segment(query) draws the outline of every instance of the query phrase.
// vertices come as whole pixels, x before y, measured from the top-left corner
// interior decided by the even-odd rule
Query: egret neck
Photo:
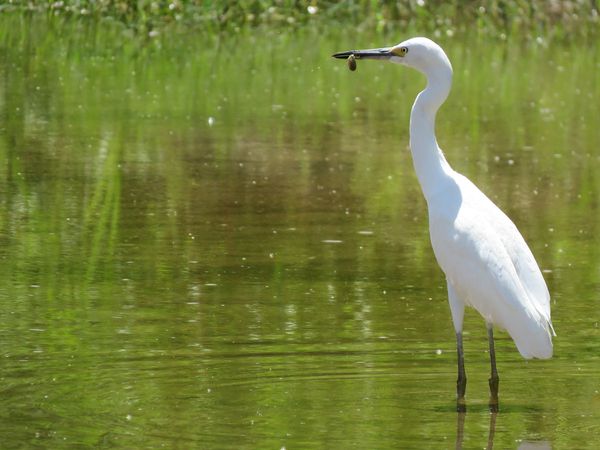
[[[427,86],[417,97],[412,108],[410,120],[410,145],[414,167],[424,195],[427,201],[439,191],[446,188],[452,181],[452,176],[453,171],[444,156],[437,143],[435,132],[435,120],[437,111],[449,95],[452,79],[452,69],[450,64],[441,71],[439,65],[434,70],[422,72],[427,76]]]

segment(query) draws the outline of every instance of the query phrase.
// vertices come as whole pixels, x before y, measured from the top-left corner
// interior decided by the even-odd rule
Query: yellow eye
[[[400,57],[404,57],[408,52],[408,48],[403,46],[404,47],[394,47],[392,50],[393,55]]]

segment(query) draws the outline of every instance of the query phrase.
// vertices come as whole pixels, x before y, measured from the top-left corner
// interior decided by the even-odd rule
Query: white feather
[[[552,328],[550,312],[550,296],[542,274],[527,244],[511,220],[469,180],[452,169],[439,148],[435,135],[435,120],[437,111],[449,94],[452,82],[452,66],[444,52],[437,44],[426,38],[412,38],[393,48],[391,61],[414,68],[426,75],[428,83],[426,88],[417,96],[411,112],[410,131],[410,145],[414,167],[428,205],[430,222],[430,236],[435,255],[447,278],[452,316],[457,333],[462,332],[464,305],[472,306],[490,323],[507,330],[524,358],[548,358],[552,356]]]
[[[457,295],[466,305],[474,307],[488,322],[508,331],[522,356],[526,358],[548,358],[552,356],[552,349],[549,295],[542,275],[528,247],[513,222],[472,183],[460,174],[453,172],[452,177],[454,184],[428,199],[431,242],[438,262]]]

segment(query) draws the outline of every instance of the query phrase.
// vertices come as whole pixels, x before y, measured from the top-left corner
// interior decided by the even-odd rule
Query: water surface
[[[3,17],[0,38],[0,334],[2,341],[0,372],[0,440],[5,448],[453,448],[458,444],[468,448],[595,448],[600,438],[599,252],[596,240],[598,217],[600,58],[597,47],[467,38],[439,38],[454,64],[456,85],[438,117],[438,139],[453,167],[471,178],[515,220],[535,254],[550,288],[556,337],[552,361],[524,361],[506,333],[497,333],[501,409],[496,417],[487,410],[488,353],[484,323],[474,311],[466,312],[467,416],[455,414],[455,344],[443,277],[430,250],[426,212],[407,148],[410,104],[424,83],[421,75],[393,65],[361,62],[355,74],[329,56],[335,51],[392,44],[408,36],[381,38],[348,32],[326,36],[309,31],[285,34],[245,32],[233,37],[180,36],[140,42],[127,38],[117,26],[32,22]]]

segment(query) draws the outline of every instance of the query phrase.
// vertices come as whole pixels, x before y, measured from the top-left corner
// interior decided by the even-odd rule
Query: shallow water
[[[0,42],[0,200],[0,335],[2,339],[0,437],[3,448],[448,448],[595,448],[600,438],[599,252],[595,240],[598,217],[600,59],[597,46],[569,46],[441,39],[456,69],[454,90],[438,117],[438,139],[453,167],[470,177],[514,219],[532,248],[548,282],[557,337],[552,361],[523,361],[507,334],[497,332],[501,411],[492,417],[487,408],[488,355],[484,322],[471,310],[466,316],[467,416],[455,413],[455,344],[442,273],[437,267],[428,240],[426,209],[407,151],[409,106],[424,82],[418,74],[389,65],[360,62],[356,73],[329,57],[334,51],[389,44],[367,35],[320,36],[313,33],[246,35],[224,39],[190,36],[139,45],[125,40],[117,27],[53,26],[4,18]]]

